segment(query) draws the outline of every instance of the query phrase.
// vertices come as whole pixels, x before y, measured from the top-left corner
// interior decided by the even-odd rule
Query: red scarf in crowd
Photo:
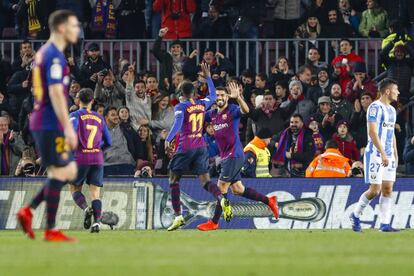
[[[286,158],[286,153],[291,147],[290,142],[291,144],[290,134],[291,136],[290,130],[288,127],[287,129],[283,131],[281,136],[279,140],[278,147],[275,154],[274,153],[273,159],[274,163],[280,165],[284,165],[287,159]],[[299,130],[299,131],[296,142],[293,149],[292,153],[301,153],[303,152],[304,128],[303,128]],[[297,162],[296,161],[291,159],[290,162],[292,164],[297,164]]]

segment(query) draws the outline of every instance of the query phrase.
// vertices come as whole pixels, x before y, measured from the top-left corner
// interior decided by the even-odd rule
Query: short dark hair
[[[255,75],[261,78],[260,79],[263,81],[267,81],[268,79],[267,75],[265,73],[261,72],[260,72]]]
[[[96,112],[99,108],[103,107],[101,108],[105,108],[105,105],[101,103],[97,103],[99,104],[96,104],[95,109]]]
[[[225,91],[227,95],[228,93],[229,95],[229,92],[227,88],[222,86],[218,86],[220,87],[216,87],[216,91],[221,90],[221,91]]]
[[[78,93],[79,100],[84,104],[89,104],[94,98],[94,91],[90,88],[82,88]]]
[[[301,75],[302,74],[307,70],[311,71],[312,73],[312,68],[310,66],[306,65],[303,65],[299,67],[297,73],[297,75]]]
[[[184,81],[181,86],[180,88],[183,95],[183,96],[188,97],[190,97],[193,93],[194,95],[195,90],[194,85],[190,82],[188,81]]]
[[[396,19],[392,20],[389,24],[389,28],[393,31],[392,32],[396,33],[400,33],[403,32],[404,28],[404,27],[401,21]]]
[[[308,54],[310,50],[315,50],[319,53],[320,53],[319,49],[317,47],[313,46],[308,49]]]
[[[146,86],[146,82],[142,80],[138,80],[134,82],[134,86],[135,88],[136,84],[140,83],[144,84],[145,88]]]
[[[338,149],[338,145],[336,141],[334,140],[328,140],[325,145],[325,149]]]
[[[274,92],[269,90],[266,90],[263,96],[263,97],[268,96],[272,96],[275,100],[276,98],[276,96]]]
[[[353,44],[351,40],[347,38],[341,38],[340,41],[340,43],[344,41],[347,41],[353,48]]]
[[[51,13],[48,20],[48,23],[50,31],[52,32],[56,31],[59,26],[66,23],[70,17],[76,17],[76,15],[73,11],[64,9],[62,10],[57,10]]]
[[[283,80],[278,80],[280,81],[275,82],[275,88],[278,86],[280,86],[285,89],[288,90],[288,84],[287,82]]]
[[[23,40],[20,44],[20,48],[23,46],[21,45],[30,44],[31,46],[31,42],[28,40],[27,39]]]
[[[297,113],[296,113],[291,116],[291,120],[293,118],[298,118],[303,122],[304,122],[303,117],[301,114]]]
[[[392,85],[398,85],[398,82],[396,80],[389,78],[385,78],[379,83],[378,87],[381,94],[384,94],[387,89]]]
[[[107,117],[110,112],[110,111],[115,110],[113,111],[117,112],[117,108],[113,106],[110,106],[106,108],[104,112],[104,117]]]

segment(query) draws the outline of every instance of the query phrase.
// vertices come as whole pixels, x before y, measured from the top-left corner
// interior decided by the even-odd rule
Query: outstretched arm
[[[180,107],[180,105],[177,105],[174,113],[175,117],[174,123],[166,139],[166,142],[171,142],[180,130],[183,124],[184,116],[184,112]]]

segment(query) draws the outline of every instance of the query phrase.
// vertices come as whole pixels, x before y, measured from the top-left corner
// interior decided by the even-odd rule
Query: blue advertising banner
[[[367,187],[360,178],[338,179],[283,179],[274,178],[270,179],[245,179],[243,184],[267,195],[276,195],[279,201],[285,201],[303,198],[316,197],[324,201],[326,205],[326,214],[321,220],[314,222],[295,221],[288,219],[282,219],[275,221],[271,216],[256,212],[254,206],[263,208],[262,203],[251,203],[253,207],[241,210],[241,216],[235,216],[231,222],[220,221],[221,228],[229,229],[331,229],[350,228],[349,214],[353,209],[361,194]],[[144,179],[106,179],[102,193],[103,211],[114,211],[120,219],[117,229],[163,229],[169,226],[173,218],[173,212],[169,195],[168,180],[164,178]],[[40,187],[43,179],[26,179],[9,178],[0,180],[0,229],[15,229],[17,225],[15,215],[18,209],[30,200]],[[183,212],[187,222],[185,228],[191,229],[211,216],[215,202],[212,196],[202,188],[198,180],[193,178],[184,178],[180,183],[182,195],[181,199]],[[393,197],[392,226],[396,228],[414,228],[414,191],[413,178],[401,178],[396,181]],[[67,188],[62,192],[57,221],[57,226],[62,229],[82,229],[83,221],[83,212],[75,205]],[[374,199],[365,210],[361,218],[363,228],[379,227],[378,215],[379,211],[378,199]],[[45,209],[42,203],[35,214],[34,225],[35,229],[41,228],[45,222],[44,215]],[[233,196],[230,192],[229,199],[235,204],[248,201],[241,197]],[[89,194],[85,188],[85,195]]]

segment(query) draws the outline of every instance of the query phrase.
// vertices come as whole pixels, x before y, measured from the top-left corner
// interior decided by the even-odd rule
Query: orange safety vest
[[[306,177],[308,178],[313,177],[317,178],[332,177],[347,177],[350,169],[349,159],[345,157],[341,154],[339,150],[335,149],[327,149],[324,153],[316,156],[309,166],[306,171]]]

